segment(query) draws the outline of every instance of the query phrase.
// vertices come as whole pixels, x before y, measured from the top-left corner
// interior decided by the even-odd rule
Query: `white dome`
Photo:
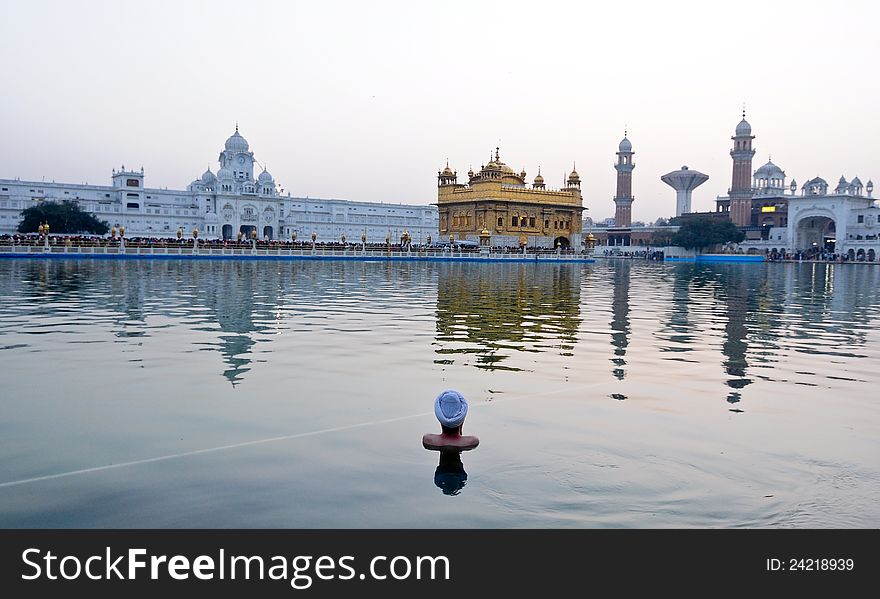
[[[273,179],[271,175],[268,171],[264,169],[262,173],[259,175],[258,180],[261,183],[266,183],[270,184],[273,183]]]
[[[232,171],[225,167],[218,170],[217,178],[222,180],[225,179],[233,179],[233,175]]]
[[[755,177],[772,178],[776,178],[781,179],[785,177],[785,173],[781,168],[770,161],[769,161],[755,171]]]
[[[619,152],[632,152],[632,145],[628,138],[624,136],[624,139],[620,142],[619,147]]]
[[[240,152],[247,152],[249,148],[249,144],[239,133],[237,127],[233,135],[228,138],[225,143],[225,148],[227,151]]]
[[[749,123],[743,118],[741,122],[737,125],[735,133],[736,133],[736,136],[746,136],[751,135],[751,127]]]
[[[210,167],[201,177],[201,181],[204,183],[211,183],[215,181],[216,179],[215,175],[211,172]]]

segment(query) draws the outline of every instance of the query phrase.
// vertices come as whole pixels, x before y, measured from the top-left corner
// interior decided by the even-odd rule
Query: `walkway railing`
[[[316,258],[369,259],[395,259],[406,260],[435,259],[521,261],[592,261],[590,255],[583,253],[544,251],[531,251],[525,254],[520,251],[491,251],[455,250],[437,248],[405,249],[396,248],[384,249],[346,247],[299,247],[238,245],[221,247],[213,246],[199,246],[194,248],[192,244],[146,245],[79,245],[7,244],[0,243],[0,255],[69,257],[181,257],[202,258],[247,257],[308,259]]]

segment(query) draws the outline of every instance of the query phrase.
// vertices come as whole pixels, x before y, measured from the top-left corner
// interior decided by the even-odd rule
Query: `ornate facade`
[[[219,168],[216,174],[209,168],[183,190],[145,187],[144,168],[112,170],[111,185],[72,184],[0,179],[0,234],[15,232],[21,219],[20,212],[36,202],[70,200],[110,225],[125,226],[127,237],[175,237],[179,228],[188,238],[195,228],[203,239],[237,239],[239,234],[248,237],[255,230],[260,239],[290,239],[295,232],[299,241],[308,241],[314,233],[319,242],[339,241],[344,234],[348,241],[358,243],[365,234],[369,243],[384,243],[387,236],[395,244],[406,231],[414,243],[438,235],[436,206],[416,205],[295,197],[283,195],[266,167],[260,165],[236,126],[235,132],[227,139],[218,157]]]
[[[439,226],[441,238],[452,236],[460,240],[479,241],[482,231],[489,231],[492,246],[564,247],[580,247],[582,240],[582,214],[584,210],[578,173],[574,169],[560,190],[548,190],[539,171],[531,187],[526,184],[526,171],[518,173],[501,161],[498,147],[493,158],[476,173],[468,171],[468,184],[457,183],[457,173],[447,165],[444,170],[438,172],[438,198]]]

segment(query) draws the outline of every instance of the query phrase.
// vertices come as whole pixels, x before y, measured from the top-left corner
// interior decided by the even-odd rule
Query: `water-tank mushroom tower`
[[[671,172],[662,176],[661,180],[672,187],[676,190],[676,216],[691,212],[691,198],[693,190],[707,181],[709,177],[699,171],[691,170],[686,166],[682,166],[680,170]]]

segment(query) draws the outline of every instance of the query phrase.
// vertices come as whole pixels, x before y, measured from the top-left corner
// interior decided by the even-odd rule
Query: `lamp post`
[[[182,238],[183,234],[182,228],[180,227],[179,227],[176,233],[176,235],[178,242],[180,242]]]
[[[241,244],[243,238],[243,234],[241,230],[237,233],[237,244]]]
[[[313,255],[315,252],[315,248],[317,235],[316,231],[311,234],[312,247],[312,251]]]
[[[389,256],[390,254],[390,228],[388,232],[386,235],[386,250]]]
[[[254,254],[256,254],[257,244],[257,234],[256,227],[254,227],[251,231],[250,235],[252,243],[252,250]]]
[[[362,245],[362,252],[366,253],[365,252],[365,246],[367,238],[366,234],[366,230],[362,233],[361,237]]]
[[[42,224],[38,227],[38,231],[43,238],[44,244],[44,251],[49,251],[49,225],[47,221],[46,223]]]
[[[124,252],[125,248],[124,239],[125,229],[124,225],[119,227],[119,231],[120,247],[119,245],[120,252]]]
[[[198,253],[198,230],[195,226],[192,232],[193,242],[193,251],[194,253]]]
[[[116,239],[117,229],[115,225],[111,228],[110,232],[111,236],[111,243],[115,242]]]
[[[490,243],[491,235],[488,229],[484,227],[481,231],[479,236],[480,242],[480,249],[481,253],[488,254],[490,247]]]

